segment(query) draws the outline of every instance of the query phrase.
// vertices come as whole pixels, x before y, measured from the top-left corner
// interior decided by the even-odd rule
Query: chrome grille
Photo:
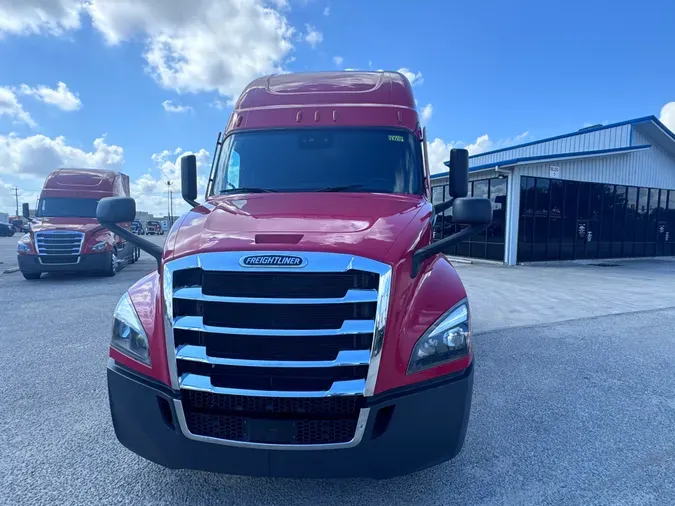
[[[36,232],[35,237],[38,255],[79,255],[81,250],[84,235],[82,232],[66,231],[56,231]]]
[[[181,431],[189,438],[223,444],[271,448],[314,449],[353,446],[361,440],[368,416],[363,400],[374,393],[388,306],[391,269],[387,265],[360,257],[328,253],[294,253],[307,260],[302,267],[241,266],[240,258],[254,254],[284,255],[284,252],[223,252],[185,257],[165,264],[163,276],[167,349],[172,386],[181,392],[181,400],[175,401]],[[353,408],[349,411],[331,404],[344,403],[344,399],[353,399]],[[200,403],[184,402],[186,394],[203,396]],[[255,405],[271,407],[250,413],[253,399],[260,399]],[[298,408],[313,400],[318,408],[310,410]],[[286,407],[279,410],[270,408],[277,405]]]

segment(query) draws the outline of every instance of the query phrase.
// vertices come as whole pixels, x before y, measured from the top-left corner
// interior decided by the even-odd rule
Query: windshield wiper
[[[357,190],[363,188],[363,184],[350,184],[352,185],[337,186],[322,188],[315,191],[319,192],[347,192],[353,190]]]
[[[241,193],[266,193],[277,192],[277,190],[261,188],[253,187],[243,187],[241,188],[233,188],[224,190],[220,192],[220,194]]]

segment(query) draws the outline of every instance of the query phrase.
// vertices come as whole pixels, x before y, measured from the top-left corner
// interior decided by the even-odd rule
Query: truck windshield
[[[233,193],[238,191],[251,192],[294,192],[337,191],[418,194],[422,192],[423,170],[420,141],[408,131],[389,129],[333,129],[318,129],[278,130],[236,133],[229,136],[224,143],[213,179],[214,185],[211,194]]]
[[[75,198],[40,198],[37,215],[41,217],[66,217],[89,218],[95,218],[97,206],[99,199]]]

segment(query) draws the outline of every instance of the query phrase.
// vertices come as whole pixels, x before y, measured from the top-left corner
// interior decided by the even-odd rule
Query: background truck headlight
[[[107,245],[108,245],[107,241],[103,241],[95,244],[91,246],[91,250],[94,251],[103,251],[105,250]]]
[[[30,243],[31,239],[29,234],[25,234],[25,235],[21,237],[17,244],[17,253],[24,254],[29,253],[31,252]]]
[[[467,301],[463,301],[448,311],[433,324],[417,342],[412,352],[408,369],[408,373],[416,372],[460,358],[468,353],[470,342],[470,319]]]
[[[125,293],[117,304],[114,315],[111,346],[118,351],[131,358],[147,365],[150,365],[150,360],[148,342],[147,336],[144,330],[128,294],[129,293]]]

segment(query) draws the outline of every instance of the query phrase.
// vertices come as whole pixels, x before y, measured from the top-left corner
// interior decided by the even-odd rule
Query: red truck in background
[[[433,206],[425,139],[408,79],[396,72],[330,72],[268,76],[254,81],[242,92],[215,152],[204,203],[197,203],[196,157],[189,155],[181,158],[182,196],[193,208],[174,223],[162,248],[115,226],[135,216],[135,202],[128,198],[101,199],[96,213],[100,222],[156,257],[158,268],[128,289],[115,308],[108,372],[110,409],[116,435],[123,445],[145,458],[169,468],[187,468],[256,476],[317,477],[371,476],[381,478],[405,474],[449,460],[462,449],[469,418],[474,372],[469,304],[460,277],[441,253],[457,242],[488,227],[493,213],[489,199],[468,198],[468,152],[457,148],[450,152],[450,201]],[[435,216],[451,207],[454,221],[467,226],[452,236],[432,243]]]
[[[83,271],[99,273],[108,276],[114,276],[118,269],[129,263],[134,263],[141,251],[138,247],[100,225],[96,219],[96,208],[100,199],[106,197],[130,197],[128,175],[108,170],[90,169],[57,169],[48,176],[41,191],[35,217],[30,224],[30,231],[18,241],[17,254],[19,268],[24,277],[30,280],[39,279],[43,272],[76,272]],[[24,204],[24,217],[28,219],[28,205]],[[129,222],[123,225],[129,229]]]

